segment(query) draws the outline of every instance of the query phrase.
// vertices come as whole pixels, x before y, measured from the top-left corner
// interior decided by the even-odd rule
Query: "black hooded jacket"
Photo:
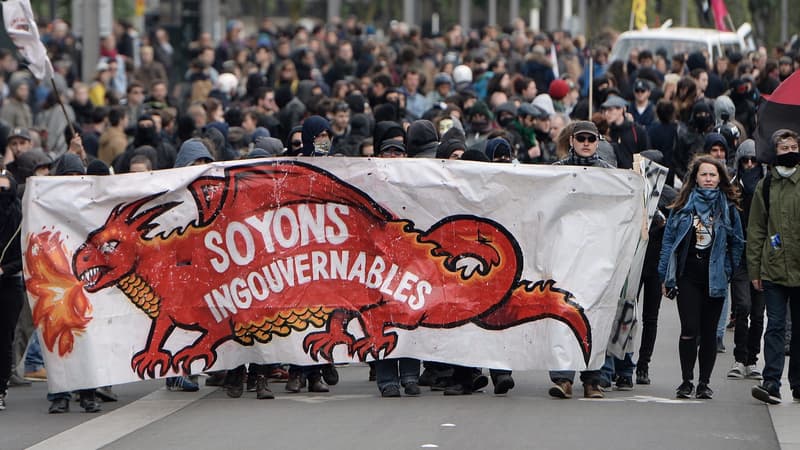
[[[2,268],[2,278],[7,278],[19,274],[22,269],[21,234],[20,228],[22,219],[22,210],[20,202],[17,196],[17,183],[10,174],[5,176],[10,182],[10,189],[6,191],[0,191],[0,254],[2,257],[0,260],[0,268]]]

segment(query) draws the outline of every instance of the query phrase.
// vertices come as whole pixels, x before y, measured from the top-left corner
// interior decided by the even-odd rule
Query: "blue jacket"
[[[725,226],[719,225],[715,226],[709,265],[709,297],[725,297],[729,281],[734,267],[738,267],[744,248],[744,239],[740,216],[734,209],[734,205],[729,203],[731,227],[729,231]],[[676,286],[678,277],[682,275],[678,270],[683,270],[685,257],[689,249],[683,243],[688,234],[693,227],[693,211],[685,209],[671,212],[665,227],[658,269],[660,280],[668,289]]]

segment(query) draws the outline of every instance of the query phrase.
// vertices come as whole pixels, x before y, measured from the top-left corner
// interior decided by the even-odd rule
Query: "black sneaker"
[[[206,386],[218,387],[222,387],[224,384],[226,373],[223,369],[222,371],[209,372],[209,376],[206,378],[205,383]]]
[[[418,384],[414,382],[408,382],[410,383],[406,383],[404,390],[405,394],[409,396],[418,396],[422,393]]]
[[[687,380],[682,383],[676,390],[676,397],[680,399],[687,399],[691,398],[692,393],[694,389],[694,386],[692,382]]]
[[[434,369],[425,368],[420,376],[418,380],[418,386],[427,386],[429,387],[433,385],[438,377],[437,371],[433,370]]]
[[[432,391],[442,391],[446,390],[449,386],[453,385],[452,377],[441,377],[436,379],[430,387]]]
[[[761,401],[772,405],[776,405],[781,403],[781,397],[780,392],[776,389],[770,390],[762,384],[752,386],[751,391],[751,395],[755,398]]]
[[[94,390],[89,391],[80,393],[80,406],[88,413],[93,413],[100,412],[101,408],[100,404],[97,400],[96,395]]]
[[[697,387],[695,395],[697,399],[713,399],[713,390],[705,383],[699,383]]]
[[[497,376],[494,384],[494,395],[504,395],[508,393],[508,391],[514,388],[515,384],[514,380],[510,374],[503,374]]]
[[[649,377],[649,370],[646,368],[639,368],[636,372],[636,383],[639,384],[643,385],[647,385],[651,384],[651,381]]]
[[[381,391],[381,396],[385,398],[397,398],[401,397],[400,389],[398,385],[393,384],[384,387]]]
[[[794,401],[796,402],[800,402],[800,388],[794,388],[796,389],[792,389],[792,396]]]
[[[476,392],[480,391],[487,386],[489,382],[488,378],[484,375],[480,374],[473,378],[472,385],[472,392]]]
[[[468,395],[472,394],[471,386],[465,386],[461,384],[455,384],[447,387],[444,391],[444,395],[447,396]]]
[[[328,364],[321,368],[322,377],[326,384],[330,386],[333,386],[339,383],[339,376],[338,371],[333,364]]]
[[[56,414],[65,413],[69,412],[69,398],[59,398],[52,401],[48,411],[51,414]]]
[[[32,385],[32,382],[23,378],[16,373],[12,373],[8,380],[8,387],[28,387]]]
[[[634,387],[632,377],[626,376],[618,376],[616,382],[616,390],[621,391],[632,391]]]

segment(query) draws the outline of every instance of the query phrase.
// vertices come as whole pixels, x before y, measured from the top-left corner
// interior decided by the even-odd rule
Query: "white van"
[[[744,54],[755,48],[752,36],[752,27],[747,23],[743,24],[736,32],[723,32],[713,29],[687,28],[671,28],[669,22],[660,28],[656,29],[629,31],[622,33],[616,41],[609,57],[609,62],[616,59],[627,60],[632,50],[636,49],[640,51],[645,49],[649,50],[654,54],[661,49],[666,50],[668,62],[674,54],[682,53],[687,55],[695,51],[705,51],[712,61],[716,61],[718,57],[735,51]]]

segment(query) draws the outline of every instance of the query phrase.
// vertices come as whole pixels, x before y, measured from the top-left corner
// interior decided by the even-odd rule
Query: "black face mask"
[[[490,127],[490,122],[487,120],[478,120],[476,121],[472,121],[471,124],[471,128],[473,132],[477,132],[482,133],[487,131]]]
[[[756,186],[758,182],[762,177],[763,173],[763,168],[759,165],[749,169],[741,169],[740,174],[744,192],[747,194],[754,194]]]
[[[691,119],[691,125],[695,130],[699,131],[703,131],[707,129],[713,122],[713,117],[709,115],[707,116],[696,116]]]
[[[784,153],[786,154],[777,155],[775,161],[775,165],[789,168],[797,166],[800,162],[800,153],[796,152]]]
[[[499,125],[504,128],[508,127],[514,120],[514,116],[504,116],[498,119],[498,121]]]
[[[157,141],[157,133],[155,127],[139,127],[136,133],[134,141],[136,147],[144,145],[156,146],[158,142]]]

